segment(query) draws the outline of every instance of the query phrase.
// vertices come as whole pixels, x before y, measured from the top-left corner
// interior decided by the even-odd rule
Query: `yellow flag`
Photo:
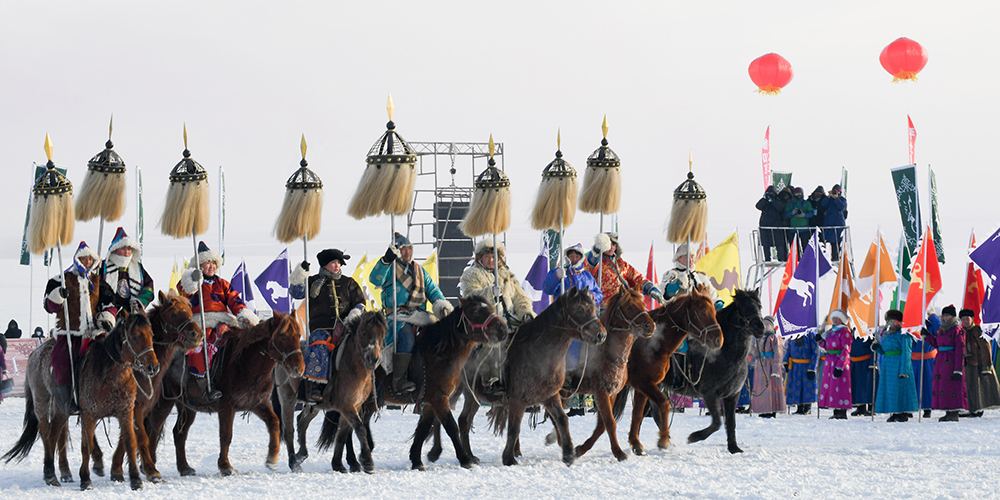
[[[361,284],[367,298],[367,302],[366,309],[371,310],[382,309],[381,294],[381,290],[377,288],[370,282],[369,277],[373,269],[380,259],[376,258],[367,262],[363,266],[359,265],[359,267],[363,267],[362,276],[357,280]]]
[[[171,291],[177,292],[176,286],[179,281],[180,277],[180,273],[178,268],[178,264],[176,258],[174,259],[173,265],[168,288]]]
[[[877,303],[879,299],[878,289],[884,284],[898,281],[894,270],[892,260],[879,233],[876,238],[872,243],[857,279],[856,288],[851,298],[848,311],[860,332],[865,335],[874,333],[879,320]],[[878,275],[876,280],[876,267]]]
[[[739,265],[739,257],[738,236],[736,231],[695,263],[695,270],[705,273],[723,303],[727,305],[733,301],[733,297],[737,288],[741,288],[741,279]]]
[[[438,267],[436,249],[428,256],[422,265],[426,273],[428,273],[434,283],[439,285]],[[433,307],[431,301],[427,301],[425,304],[425,309],[429,312],[433,312]]]

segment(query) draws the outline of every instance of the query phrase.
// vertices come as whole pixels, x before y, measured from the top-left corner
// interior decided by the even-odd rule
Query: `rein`
[[[169,345],[175,343],[181,343],[184,337],[182,330],[186,330],[188,326],[194,324],[193,318],[189,318],[177,325],[169,323],[161,316],[159,319],[161,326],[165,332],[167,331],[171,331],[177,334],[175,340],[169,341],[154,341],[154,344],[159,345]]]
[[[463,327],[466,336],[471,338],[472,334],[470,330],[474,331],[478,328],[483,336],[483,343],[489,343],[489,337],[487,330],[490,324],[495,320],[499,320],[499,316],[495,313],[491,314],[483,323],[472,323],[463,310],[459,319],[458,324]]]
[[[282,355],[280,359],[276,356],[270,353],[270,349],[266,351],[260,351],[261,354],[269,357],[279,363],[284,364],[287,358],[295,354],[301,354],[302,352],[301,347],[286,353],[281,351],[276,345],[277,330],[272,333],[270,341],[270,348]]]
[[[626,327],[611,327],[612,330],[632,330],[637,324],[636,320],[642,315],[648,313],[643,309],[641,310],[635,315],[630,319],[626,317],[624,311],[622,307],[618,306],[615,311],[620,318],[625,321]]]
[[[150,390],[148,394],[136,380],[136,387],[146,399],[151,399],[153,394],[153,385],[151,381],[151,376],[143,368],[140,362],[140,358],[145,355],[154,351],[152,345],[137,353],[129,340],[130,334],[122,332],[123,341],[121,345],[127,346],[133,357],[133,362],[130,364],[125,363],[123,360],[115,361],[120,365],[127,368],[131,368],[134,372],[138,371],[146,378],[150,386]]]

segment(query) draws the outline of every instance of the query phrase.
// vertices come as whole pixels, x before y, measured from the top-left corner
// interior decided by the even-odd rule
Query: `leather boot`
[[[190,376],[194,383],[188,382],[187,387],[188,391],[187,398],[189,404],[193,406],[204,406],[209,405],[221,399],[222,393],[214,388],[210,393],[209,390],[207,377],[191,374]]]
[[[309,401],[317,403],[322,403],[324,399],[323,396],[323,389],[325,385],[316,383],[311,381],[306,381],[306,393]]]
[[[73,396],[71,385],[57,385],[55,388],[56,395],[59,401],[63,403],[68,415],[80,415],[80,409]]]
[[[811,412],[811,404],[800,404],[797,409],[795,413],[795,414],[804,415],[809,415]]]
[[[932,410],[928,409],[925,409],[924,408],[922,417],[926,419],[927,419],[931,418],[931,414]]]
[[[959,420],[958,416],[959,412],[956,410],[950,410],[946,412],[945,416],[939,418],[939,421],[944,422],[958,422]]]
[[[394,392],[398,394],[414,392],[416,388],[415,384],[407,378],[408,367],[412,356],[410,353],[397,353],[393,355],[393,366],[392,383]]]

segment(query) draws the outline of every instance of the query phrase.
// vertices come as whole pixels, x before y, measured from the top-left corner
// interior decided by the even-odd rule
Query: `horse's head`
[[[574,287],[561,295],[551,307],[555,307],[564,314],[566,319],[561,326],[569,330],[572,337],[597,345],[603,343],[607,337],[607,331],[598,318],[598,312],[593,295],[588,291],[578,289]]]
[[[159,364],[153,349],[153,335],[151,325],[142,307],[133,307],[131,313],[121,310],[118,320],[109,339],[116,335],[121,337],[121,359],[123,364],[131,365],[132,369],[148,377],[155,376],[159,371]]]
[[[154,307],[150,314],[152,318],[154,341],[165,343],[178,343],[186,350],[194,349],[204,341],[204,334],[200,327],[192,318],[193,314],[189,303],[172,290],[168,293],[158,292],[158,305]]]
[[[287,372],[295,376],[301,376],[306,368],[300,344],[302,335],[300,326],[293,316],[289,314],[275,313],[273,317],[250,329],[262,327],[270,331],[271,333],[266,353],[277,362],[284,366]]]
[[[466,335],[475,335],[482,343],[495,344],[505,340],[507,333],[507,325],[501,317],[497,315],[494,304],[490,301],[480,296],[461,297],[459,307],[453,311],[451,315],[460,314],[459,325],[464,328]]]
[[[378,363],[381,355],[381,350],[388,325],[384,315],[379,311],[363,313],[357,318],[350,321],[346,326],[353,336],[356,343],[357,353],[360,357],[366,370],[374,370]]]
[[[699,284],[684,295],[680,296],[677,300],[684,304],[683,308],[686,324],[685,329],[688,333],[688,337],[698,341],[712,349],[719,349],[723,344],[723,332],[717,320],[715,305],[705,286]]]
[[[623,288],[610,300],[601,318],[601,322],[607,330],[616,330],[627,331],[633,335],[647,338],[651,337],[655,329],[655,325],[649,314],[646,312],[642,294],[639,288]]]
[[[762,307],[758,289],[752,291],[748,291],[737,289],[734,295],[734,302],[719,312],[725,311],[725,318],[724,323],[730,323],[759,339],[764,336],[765,327],[761,313]]]

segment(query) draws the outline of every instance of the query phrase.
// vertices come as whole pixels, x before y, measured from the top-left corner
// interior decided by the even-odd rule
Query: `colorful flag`
[[[911,118],[907,114],[908,128],[908,140],[909,164],[915,164],[915,143],[917,134]]]
[[[287,247],[276,258],[254,281],[264,300],[274,312],[287,313],[291,312],[291,298],[288,292],[289,284],[289,269]]]
[[[916,166],[912,164],[891,170],[891,175],[893,180],[907,246],[911,254],[917,249],[920,243],[922,225],[919,204],[919,199],[916,181]]]
[[[981,308],[982,310],[985,294],[985,288],[981,270],[970,260],[967,269],[967,276],[962,309],[970,309],[974,311],[974,315],[975,324],[981,324]],[[974,232],[970,235],[969,252],[970,255],[976,248],[976,244]]]
[[[181,269],[184,268],[179,268],[178,263],[176,257],[175,258],[173,264],[171,273],[168,285],[168,290],[172,291],[177,292],[177,283],[179,282],[181,274]]]
[[[945,264],[945,258],[940,225],[940,215],[938,205],[936,179],[934,172],[928,166],[930,192],[931,212],[932,234],[937,258],[940,264]]]
[[[377,310],[382,308],[381,298],[381,294],[369,279],[371,272],[380,259],[376,258],[370,261],[367,260],[367,253],[358,265],[353,276],[360,285],[366,296],[367,301],[366,310]]]
[[[658,277],[654,261],[654,255],[653,242],[652,241],[649,254],[645,279],[653,283],[658,283]],[[644,299],[645,306],[647,310],[651,310],[658,306],[651,297],[646,296]]]
[[[736,289],[742,287],[741,281],[739,259],[738,234],[735,232],[727,238],[695,263],[695,270],[705,273],[711,284],[717,292],[720,299],[727,305],[732,302]]]
[[[920,330],[923,326],[925,307],[932,301],[934,296],[940,291],[942,280],[939,264],[932,249],[930,228],[927,227],[921,242],[920,249],[913,261],[907,298],[902,325],[903,329],[916,336],[920,336]]]
[[[777,172],[772,170],[771,174],[772,180],[772,184],[777,192],[779,192],[786,187],[790,187],[791,185],[792,173],[788,172]]]
[[[901,311],[905,309],[905,303],[910,281],[911,260],[911,253],[906,243],[905,230],[901,235],[897,260],[895,267],[899,278],[897,288],[893,291],[892,308],[896,309]]]
[[[846,168],[842,167],[842,176],[840,185],[842,190],[842,196],[847,197],[848,181],[848,172]]]
[[[432,280],[435,284],[439,284],[439,280],[436,249],[423,261],[421,265],[426,273],[430,276]],[[433,305],[430,300],[425,303],[425,309],[429,312],[433,312]]]
[[[539,254],[536,258],[522,283],[522,287],[527,294],[532,298],[533,304],[533,309],[536,313],[540,313],[549,305],[549,299],[543,292],[543,284],[549,270],[549,260],[543,248],[543,252]]]
[[[224,264],[226,255],[224,246],[225,232],[225,222],[226,216],[225,212],[226,204],[225,177],[223,166],[219,166],[219,190],[220,188],[219,197],[219,252]]]
[[[241,261],[234,274],[231,280],[231,287],[240,294],[246,306],[256,313],[255,300],[250,279],[246,268],[245,261]]]
[[[781,283],[775,304],[773,314],[777,316],[777,311],[787,290],[789,283],[798,264],[797,238],[793,238],[789,253],[784,270]]]
[[[971,260],[978,266],[990,281],[989,285],[987,286],[982,308],[982,322],[981,326],[985,334],[995,338],[1000,328],[1000,290],[997,290],[998,280],[1000,276],[1000,230],[997,230],[994,234],[975,249],[970,255]]]
[[[766,130],[762,146],[761,159],[762,157],[762,167],[765,190],[772,182],[771,171],[770,152],[769,125]]]
[[[892,261],[880,233],[876,233],[876,238],[871,245],[855,284],[855,290],[850,299],[847,310],[859,332],[863,336],[874,333],[879,322],[880,289],[884,284],[897,281]]]
[[[561,237],[559,232],[551,229],[547,229],[541,233],[541,239],[542,247],[547,253],[549,261],[548,268],[551,269],[558,267],[560,259],[561,249]]]
[[[847,310],[852,296],[857,295],[857,290],[854,283],[853,272],[850,265],[850,259],[845,258],[840,261],[837,273],[837,278],[835,283],[830,307],[828,313],[838,309]]]
[[[144,238],[144,223],[143,198],[143,192],[141,168],[137,166],[135,169],[136,181],[136,240],[140,248],[140,256],[142,253],[143,244]]]
[[[818,326],[816,292],[818,278],[830,271],[831,267],[822,252],[818,250],[818,234],[814,233],[809,245],[804,251],[791,279],[789,280],[787,292],[778,307],[777,314],[778,326],[783,336],[798,335]]]

